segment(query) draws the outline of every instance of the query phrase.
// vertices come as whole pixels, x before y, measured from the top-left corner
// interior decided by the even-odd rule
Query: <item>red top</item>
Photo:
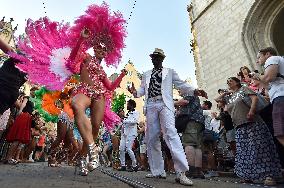
[[[44,135],[40,136],[40,137],[38,141],[37,146],[44,146],[45,141],[45,137],[47,136]]]

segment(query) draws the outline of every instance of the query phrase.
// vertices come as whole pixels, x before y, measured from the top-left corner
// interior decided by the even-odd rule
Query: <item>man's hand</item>
[[[258,82],[261,78],[261,75],[259,73],[251,72],[250,74],[252,79],[254,80],[258,80]]]
[[[211,112],[211,117],[213,118],[217,118],[217,112]]]
[[[203,97],[207,99],[208,99],[208,97],[207,93],[203,90],[196,89],[194,92],[194,95]]]
[[[255,115],[255,113],[251,111],[249,111],[249,113],[247,115],[247,119],[249,120],[253,120]]]
[[[173,104],[176,106],[184,106],[188,104],[189,102],[190,101],[183,99],[181,99],[177,101]]]

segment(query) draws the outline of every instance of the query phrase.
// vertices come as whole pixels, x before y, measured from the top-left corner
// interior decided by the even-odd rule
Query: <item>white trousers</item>
[[[135,156],[135,155],[132,149],[133,144],[136,137],[135,135],[122,135],[121,137],[119,151],[120,149],[120,160],[121,166],[125,166],[125,152],[126,150],[129,155],[132,161],[132,166],[135,167],[137,162]]]
[[[175,172],[184,172],[189,169],[188,164],[184,150],[179,136],[175,127],[175,121],[174,112],[167,108],[162,100],[159,100],[155,102],[148,102],[146,108],[147,127],[146,132],[147,154],[151,172],[154,175],[159,175],[165,172],[164,167],[164,161],[162,155],[160,138],[159,137],[162,131],[164,139],[171,153],[174,164]]]

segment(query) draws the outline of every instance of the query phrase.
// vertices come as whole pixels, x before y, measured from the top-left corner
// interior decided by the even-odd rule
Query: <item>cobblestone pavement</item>
[[[61,167],[54,168],[48,167],[46,163],[31,163],[29,164],[19,164],[14,166],[8,165],[0,164],[0,188],[64,188],[93,188],[106,187],[124,188],[131,187],[125,183],[107,175],[103,173],[98,170],[93,171],[86,177],[82,177],[74,174],[74,167],[65,166]],[[168,175],[167,179],[151,179],[145,178],[146,172],[119,172],[115,171],[115,173],[129,178],[141,182],[145,183],[153,187],[170,188],[179,188],[185,187],[174,182],[175,175]],[[215,179],[207,180],[202,180],[194,179],[194,188],[242,188],[265,187],[265,186],[259,184],[253,185],[234,183],[238,180],[235,178],[228,178],[220,177]],[[278,188],[284,188],[284,184],[276,186]],[[108,171],[113,172],[110,168],[103,169]]]

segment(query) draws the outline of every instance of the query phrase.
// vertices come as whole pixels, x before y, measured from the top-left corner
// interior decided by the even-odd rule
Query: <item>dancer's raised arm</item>
[[[107,89],[112,91],[113,90],[117,88],[121,82],[123,78],[127,73],[128,72],[124,69],[123,69],[120,75],[119,74],[119,78],[118,76],[115,81],[111,82],[106,76],[105,79],[103,81],[104,84]]]
[[[89,30],[88,29],[84,29],[83,31],[82,29],[81,35],[78,41],[77,41],[76,45],[72,50],[69,57],[69,61],[73,61],[75,60],[79,50],[80,50],[81,46],[85,39],[89,38],[90,34]]]

